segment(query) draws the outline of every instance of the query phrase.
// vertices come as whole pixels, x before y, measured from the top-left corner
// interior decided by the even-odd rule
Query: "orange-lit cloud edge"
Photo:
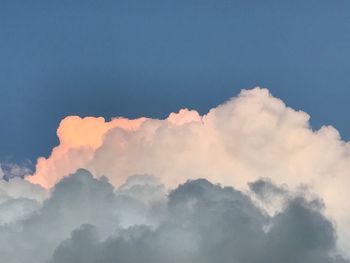
[[[57,135],[59,139],[59,145],[53,148],[51,155],[47,158],[42,157],[38,158],[36,166],[36,173],[32,176],[27,176],[26,179],[32,183],[38,184],[47,189],[53,186],[61,178],[74,172],[79,168],[87,168],[88,163],[93,159],[95,153],[101,146],[107,133],[115,129],[119,129],[125,132],[132,133],[138,131],[143,124],[151,119],[144,117],[133,119],[129,119],[120,117],[114,118],[110,121],[105,121],[104,117],[91,117],[67,116],[61,121],[57,130]],[[172,113],[163,121],[170,125],[183,125],[187,123],[201,121],[201,117],[196,110],[181,109],[178,113]]]

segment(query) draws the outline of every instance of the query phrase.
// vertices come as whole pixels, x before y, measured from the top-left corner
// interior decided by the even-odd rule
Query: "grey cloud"
[[[140,201],[144,203],[150,203],[160,201],[164,199],[166,192],[164,185],[160,182],[159,178],[153,176],[147,175],[135,175],[127,178],[126,182],[118,188],[117,195],[124,195],[129,196]]]
[[[24,198],[36,200],[36,201],[41,202],[47,197],[47,192],[45,189],[38,185],[33,184],[27,181],[20,178],[13,178],[9,182],[0,179],[0,202],[11,199]]]
[[[331,221],[323,215],[323,204],[319,199],[310,200],[301,195],[289,193],[285,188],[281,193],[271,181],[259,181],[249,185],[259,193],[277,192],[283,196],[283,191],[288,192],[284,205],[273,217],[257,206],[252,197],[233,188],[216,185],[204,179],[188,181],[168,192],[157,178],[147,175],[138,175],[132,176],[116,190],[105,177],[94,178],[89,171],[81,169],[75,173],[63,178],[56,184],[48,198],[43,202],[30,197],[40,196],[41,188],[33,188],[24,181],[13,181],[24,188],[23,195],[8,189],[7,199],[0,204],[0,213],[7,221],[0,225],[0,249],[1,261],[9,263],[111,263],[119,262],[130,263],[173,263],[205,263],[224,262],[261,263],[281,262],[286,263],[341,263],[350,262],[340,256],[337,250],[335,228]],[[11,215],[16,215],[16,220],[11,219]]]
[[[267,178],[263,178],[248,184],[251,190],[261,199],[267,201],[276,197],[277,196],[284,196],[289,192],[285,189],[281,187],[275,185]]]
[[[12,224],[18,221],[31,217],[34,212],[40,209],[42,201],[44,200],[47,195],[47,191],[40,186],[31,184],[31,183],[20,178],[14,178],[9,181],[10,182],[0,179],[0,226],[7,224]]]
[[[7,224],[28,218],[36,211],[40,208],[40,203],[34,200],[25,198],[19,198],[17,199],[10,199],[6,201],[0,203],[0,225],[4,225]]]
[[[108,181],[104,176],[96,180],[88,170],[79,169],[76,173],[62,179],[54,188],[49,198],[28,218],[4,225],[0,226],[0,250],[1,260],[10,263],[17,263],[28,262],[43,263],[50,258],[57,245],[67,238],[74,229],[78,228],[83,224],[90,224],[98,228],[99,235],[104,238],[108,237],[119,229],[125,226],[122,221],[132,224],[150,224],[152,216],[149,212],[147,205],[130,196],[120,195]],[[5,207],[1,210],[9,210],[9,207]]]
[[[133,263],[150,262],[154,263],[161,262],[205,263],[224,262],[269,263],[273,262],[296,263],[341,263],[348,262],[336,253],[336,237],[333,224],[320,212],[319,200],[308,202],[302,197],[295,197],[289,200],[283,210],[271,218],[257,208],[248,196],[230,187],[221,187],[203,179],[193,181],[189,181],[170,192],[166,205],[164,218],[156,228],[145,225],[137,225],[127,228],[120,229],[116,234],[104,239],[99,234],[98,227],[91,225],[84,225],[73,231],[70,238],[62,242],[55,251],[51,263],[95,263],[100,262],[109,263],[116,262]]]

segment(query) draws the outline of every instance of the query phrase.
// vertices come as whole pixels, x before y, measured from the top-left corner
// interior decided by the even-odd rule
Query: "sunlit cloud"
[[[26,177],[30,182],[38,184],[46,188],[51,188],[61,179],[80,168],[88,169],[97,177],[106,176],[115,187],[119,186],[132,174],[148,174],[157,176],[167,189],[172,188],[189,179],[205,178],[213,182],[234,187],[245,192],[248,191],[248,183],[264,177],[295,190],[301,187],[307,187],[325,202],[325,214],[335,220],[341,248],[345,250],[350,249],[350,216],[347,212],[350,208],[344,201],[350,198],[348,188],[350,184],[350,144],[342,140],[337,130],[331,126],[324,126],[315,131],[310,127],[308,114],[288,107],[279,99],[272,96],[267,89],[256,88],[249,90],[244,90],[237,96],[214,108],[202,116],[194,110],[183,109],[176,113],[170,113],[168,118],[164,119],[141,118],[133,120],[117,117],[108,122],[104,118],[69,116],[62,120],[57,131],[60,143],[52,151],[51,155],[47,158],[42,157],[37,160],[35,175]]]

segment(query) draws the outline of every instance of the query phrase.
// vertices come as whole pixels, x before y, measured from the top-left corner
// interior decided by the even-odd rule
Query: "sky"
[[[49,155],[53,146],[58,144],[56,130],[61,119],[68,115],[113,117],[118,116],[133,118],[144,116],[155,118],[165,118],[170,113],[185,107],[196,110],[203,114],[213,107],[238,94],[241,89],[259,86],[268,88],[274,96],[282,99],[288,106],[308,112],[311,116],[311,123],[315,130],[325,124],[336,126],[345,140],[350,138],[350,125],[346,116],[348,112],[350,55],[350,2],[346,0],[242,1],[181,0],[123,1],[68,0],[52,1],[37,0],[33,1],[3,0],[0,4],[0,157],[2,161],[18,163],[29,161],[35,163],[36,157]]]
[[[350,147],[350,125],[348,120],[350,89],[350,2],[346,0],[265,0],[150,0],[101,1],[93,0],[0,0],[0,121],[0,238],[0,258],[9,263],[110,263],[114,262],[137,263],[203,263],[224,262],[266,263],[274,262],[297,263],[350,263],[350,257]]]

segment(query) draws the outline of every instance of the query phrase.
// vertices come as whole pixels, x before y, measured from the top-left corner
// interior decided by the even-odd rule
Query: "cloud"
[[[15,222],[19,220],[22,220],[32,215],[36,211],[40,208],[40,205],[43,201],[48,195],[47,191],[39,185],[34,185],[27,181],[17,177],[10,180],[9,182],[4,180],[0,180],[0,226],[6,224]]]
[[[71,237],[60,244],[55,251],[51,263],[59,263],[128,262],[132,263],[145,262],[182,262],[186,263],[239,262],[263,262],[322,263],[348,262],[335,253],[335,235],[333,225],[319,212],[319,207],[309,203],[301,197],[296,197],[290,200],[282,212],[271,218],[267,216],[252,203],[249,197],[229,187],[222,188],[203,179],[183,184],[170,193],[166,206],[166,215],[162,222],[154,229],[147,226],[134,226],[120,231],[117,235],[104,239],[100,239],[97,227],[90,225],[83,225],[72,232]],[[263,230],[266,224],[272,225],[267,232]]]
[[[72,231],[84,224],[91,224],[98,228],[100,237],[107,237],[115,231],[137,224],[146,224],[151,226],[157,223],[157,202],[155,201],[151,204],[139,201],[139,194],[134,198],[126,187],[118,191],[111,185],[105,177],[95,179],[89,171],[80,169],[75,173],[62,179],[55,185],[48,198],[41,203],[35,202],[35,209],[15,221],[8,220],[5,224],[0,225],[0,249],[1,261],[12,263],[28,262],[43,263],[50,258],[57,245],[69,236]],[[30,204],[28,199],[12,197],[0,207],[0,211],[6,211],[7,215],[16,209],[12,208],[10,202],[23,202],[27,200],[26,204]],[[156,179],[145,178],[137,183],[140,192],[147,192],[151,184],[156,188]],[[31,183],[22,180],[26,185]],[[152,195],[160,195],[153,191]],[[141,184],[145,185],[144,190]],[[19,215],[24,211],[20,211]]]
[[[335,225],[323,214],[324,204],[318,199],[307,200],[304,196],[289,190],[280,194],[285,196],[285,201],[279,212],[271,216],[258,206],[249,195],[231,187],[223,187],[204,179],[190,180],[167,191],[155,176],[137,175],[129,177],[120,187],[116,188],[104,177],[95,178],[88,170],[80,169],[77,172],[61,179],[53,188],[49,196],[42,202],[37,201],[38,207],[26,217],[0,225],[0,253],[2,261],[10,263],[67,263],[128,262],[132,263],[145,262],[177,262],[190,263],[235,262],[262,263],[267,262],[316,263],[343,263],[348,262],[340,253],[337,247]],[[270,181],[264,192],[279,188]],[[9,200],[19,200],[16,196]]]
[[[262,178],[268,178],[279,185],[285,185],[293,190],[305,184],[325,202],[326,214],[336,221],[341,247],[346,251],[350,251],[350,224],[349,205],[343,201],[350,198],[348,188],[350,184],[350,143],[342,141],[337,130],[330,126],[324,126],[315,131],[310,127],[308,114],[288,107],[279,99],[272,96],[267,89],[257,88],[243,91],[236,97],[212,109],[202,117],[194,110],[183,109],[163,120],[144,118],[132,120],[117,118],[107,121],[102,118],[69,116],[62,120],[57,132],[60,143],[48,158],[38,158],[34,176],[27,176],[28,181],[50,188],[63,177],[81,167],[90,170],[95,176],[106,176],[114,186],[119,186],[132,174],[147,174],[156,175],[167,188],[175,187],[188,179],[206,178],[210,181],[232,186],[243,191],[248,191],[248,183]]]
[[[4,178],[5,180],[9,180],[9,179],[18,177],[22,178],[27,175],[30,174],[32,174],[32,170],[29,168],[30,162],[25,162],[21,165],[15,164],[13,163],[3,162],[1,163],[0,164],[0,178]]]

